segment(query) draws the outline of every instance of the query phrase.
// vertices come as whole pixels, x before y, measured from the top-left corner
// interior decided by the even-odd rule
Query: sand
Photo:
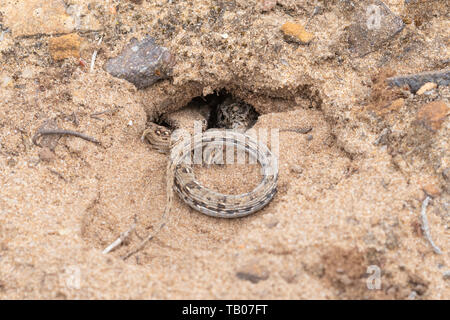
[[[449,299],[448,273],[450,269],[449,240],[450,121],[445,110],[432,124],[422,108],[433,100],[449,104],[449,88],[441,85],[424,95],[415,95],[404,88],[389,88],[383,80],[388,76],[449,68],[449,7],[447,2],[387,0],[386,4],[405,24],[400,33],[381,39],[369,54],[358,56],[346,41],[354,20],[348,1],[317,1],[320,9],[313,17],[314,1],[164,1],[55,1],[36,0],[19,3],[5,0],[0,7],[0,299],[438,299]],[[267,207],[245,218],[229,220],[209,217],[192,209],[176,197],[165,227],[145,248],[125,261],[121,258],[158,224],[165,205],[165,171],[167,158],[139,139],[147,122],[184,107],[195,97],[209,94],[223,90],[254,106],[260,115],[254,128],[279,129],[279,170],[278,193]],[[130,82],[110,76],[103,68],[107,60],[117,56],[133,37],[151,36],[177,56],[172,76],[138,91]],[[241,193],[255,174],[251,169],[237,167],[233,170],[202,170],[200,177],[222,192]],[[101,146],[72,136],[41,140],[41,148],[30,140],[42,125],[80,131],[101,141]],[[280,27],[287,22],[302,24],[314,37],[307,45],[285,39]],[[421,209],[425,198],[431,198],[426,210],[431,236],[443,254],[436,254],[422,229]],[[106,255],[101,251],[130,227],[136,219],[136,230],[123,245]],[[74,33],[82,39],[58,48],[49,45],[51,39]],[[282,129],[312,127],[311,132],[304,134]],[[93,71],[89,72],[93,51],[98,51]],[[379,270],[379,288],[373,278]]]

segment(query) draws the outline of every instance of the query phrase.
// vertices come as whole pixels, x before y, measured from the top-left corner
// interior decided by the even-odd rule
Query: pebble
[[[447,168],[443,170],[442,175],[445,180],[449,180],[450,182],[450,168]]]
[[[265,215],[264,224],[265,224],[267,228],[272,228],[276,227],[279,223],[279,221],[276,217],[271,214],[270,214],[266,216]]]
[[[7,165],[11,167],[14,167],[17,163],[17,161],[15,159],[11,158],[7,160]]]
[[[303,26],[299,24],[291,22],[286,22],[281,28],[281,30],[284,34],[286,40],[296,42],[303,44],[306,44],[310,42],[314,37],[315,36],[311,33],[307,32]]]
[[[391,104],[389,108],[391,110],[397,110],[401,108],[405,105],[405,100],[403,98],[399,98],[395,100],[394,100]]]
[[[26,79],[32,79],[34,75],[34,73],[33,68],[29,66],[25,66],[22,70],[21,74],[21,78]]]
[[[14,36],[30,36],[38,34],[57,34],[73,32],[75,25],[75,21],[73,17],[67,14],[64,2],[55,0],[30,0],[26,1],[16,1],[17,4],[6,6],[3,17],[5,18],[5,25],[10,27]]]
[[[54,61],[60,61],[70,57],[80,58],[80,51],[81,37],[74,33],[50,39],[49,44],[50,55]]]
[[[417,116],[417,120],[422,123],[428,128],[432,130],[439,130],[442,124],[449,113],[449,107],[444,101],[440,100],[441,101],[434,101],[427,104],[421,108],[418,112]]]
[[[450,83],[450,69],[446,70],[443,70],[426,72],[414,74],[406,75],[401,75],[393,77],[386,79],[386,80],[390,86],[394,86],[401,87],[408,85],[412,93],[416,93],[422,86],[429,82],[432,82],[440,86],[448,86]]]
[[[49,162],[55,159],[55,154],[47,147],[43,147],[39,152],[39,156],[40,160],[47,162]]]
[[[266,267],[265,267],[260,263],[256,260],[253,260],[248,263],[241,268],[236,274],[237,278],[244,280],[250,281],[252,283],[257,283],[261,281],[266,280],[269,278],[269,272]]]
[[[295,173],[300,174],[303,172],[303,168],[299,165],[294,164],[292,165],[291,166],[291,171]]]
[[[406,299],[411,300],[415,300],[417,296],[417,292],[416,291],[412,291],[408,296],[408,298]]]
[[[261,0],[261,8],[262,12],[266,12],[270,11],[276,6],[277,2],[277,0]]]
[[[11,86],[12,86],[13,82],[12,78],[8,76],[5,75],[5,76],[0,77],[0,86],[4,88]]]
[[[422,95],[428,91],[429,91],[437,87],[437,84],[433,82],[427,82],[415,93],[418,95]]]
[[[438,197],[441,193],[441,191],[438,185],[431,183],[429,183],[422,186],[423,191],[429,196],[433,198]]]
[[[411,24],[412,23],[412,19],[409,17],[403,17],[403,19],[402,19],[405,24]]]
[[[352,13],[353,20],[348,29],[348,34],[347,38],[350,51],[355,55],[359,56],[363,56],[378,49],[382,44],[391,39],[403,30],[404,24],[401,18],[396,15],[380,0],[362,0],[355,3],[355,9]]]
[[[87,32],[100,31],[103,27],[96,17],[96,12],[89,10],[88,5],[84,4],[80,1],[42,0],[28,0],[26,1],[1,1],[2,6],[1,11],[3,19],[2,23],[10,28],[13,37],[26,37],[40,35],[55,35],[68,34],[77,31]]]
[[[124,79],[132,83],[139,89],[145,88],[153,84],[159,80],[168,78],[175,63],[175,57],[171,54],[167,48],[157,45],[152,37],[148,37],[139,42],[136,38],[133,38],[130,43],[121,53],[118,57],[108,60],[105,66],[106,71],[115,77]]]

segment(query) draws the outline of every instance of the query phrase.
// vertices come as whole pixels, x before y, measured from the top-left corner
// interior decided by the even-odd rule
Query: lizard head
[[[144,131],[142,135],[142,139],[147,139],[150,144],[154,147],[162,152],[167,152],[170,148],[170,142],[171,138],[172,130],[169,129],[163,126],[158,125],[154,123],[151,123],[148,128]]]

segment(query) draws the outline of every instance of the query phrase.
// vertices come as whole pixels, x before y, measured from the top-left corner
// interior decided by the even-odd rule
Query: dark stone
[[[445,168],[447,169],[443,170],[442,175],[445,180],[450,181],[450,168]]]
[[[269,277],[267,276],[261,276],[254,274],[242,272],[237,272],[236,275],[238,279],[250,281],[252,283],[257,283],[260,281],[265,280]]]
[[[139,89],[145,88],[153,84],[160,79],[165,79],[169,77],[175,63],[175,59],[168,49],[157,45],[152,37],[148,37],[139,42],[136,38],[133,38],[130,43],[121,53],[118,57],[110,59],[105,65],[106,71],[115,77],[124,79],[132,83]]]
[[[242,280],[250,281],[252,283],[257,283],[261,281],[267,280],[269,277],[269,270],[257,260],[253,260],[248,263],[244,266],[237,272],[236,273],[236,277]]]
[[[401,18],[392,13],[388,7],[381,0],[362,0],[357,2],[353,14],[353,21],[348,30],[348,37],[347,39],[350,51],[355,55],[361,57],[376,50],[385,42],[389,40],[403,30],[404,24]]]
[[[446,70],[434,71],[408,75],[403,75],[392,77],[387,79],[388,84],[391,86],[395,86],[402,87],[408,85],[412,93],[416,93],[425,83],[429,82],[433,82],[441,86],[448,86],[450,83],[450,69]]]

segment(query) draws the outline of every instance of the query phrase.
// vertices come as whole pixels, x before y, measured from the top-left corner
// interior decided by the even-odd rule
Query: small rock
[[[21,77],[24,79],[32,79],[34,75],[34,71],[32,67],[28,66],[24,67],[21,73]]]
[[[404,106],[405,102],[406,101],[402,98],[399,98],[397,99],[392,102],[390,107],[393,109],[399,109]]]
[[[417,95],[421,95],[428,91],[429,91],[437,87],[437,84],[433,82],[426,82],[416,93]]]
[[[316,277],[321,278],[325,276],[326,272],[326,266],[322,263],[316,263],[311,265],[305,264],[303,266],[306,272],[310,273],[311,274]]]
[[[291,171],[295,173],[300,174],[303,172],[303,168],[301,166],[294,164],[291,167]]]
[[[398,290],[398,288],[394,286],[389,287],[386,291],[386,295],[391,297],[395,297],[396,294]]]
[[[398,248],[399,246],[399,241],[398,237],[392,230],[388,230],[386,233],[386,239],[385,244],[386,248],[390,250],[394,250]]]
[[[433,198],[438,197],[441,193],[441,191],[438,185],[431,183],[427,183],[422,186],[423,191],[429,196]]]
[[[5,75],[0,77],[0,86],[4,88],[12,86],[13,82],[12,78],[8,76]]]
[[[415,300],[417,296],[417,292],[416,291],[412,291],[408,296],[408,298],[406,299],[411,300]]]
[[[409,86],[411,92],[416,93],[425,83],[432,82],[440,86],[448,86],[450,83],[450,68],[449,70],[445,70],[426,72],[415,74],[407,75],[403,75],[387,78],[386,80],[390,86],[404,87],[405,85]]]
[[[281,30],[284,34],[285,38],[289,41],[298,42],[302,44],[306,44],[310,42],[313,38],[314,37],[312,33],[307,32],[302,25],[295,23],[290,22],[286,22],[281,28]]]
[[[392,102],[388,107],[381,110],[380,111],[381,114],[384,114],[393,111],[401,109],[405,104],[405,100],[403,98],[399,98],[392,101]]]
[[[14,167],[17,163],[15,159],[11,158],[7,160],[7,165],[11,167]]]
[[[336,280],[345,286],[349,286],[353,284],[353,280],[347,275],[346,274],[342,274],[335,277],[337,278]]]
[[[439,130],[446,117],[449,113],[449,108],[447,104],[443,101],[435,101],[430,103],[429,103],[422,107],[419,111],[417,115],[417,120],[424,124],[428,128],[432,130]]]
[[[348,30],[348,41],[349,49],[357,56],[363,56],[378,49],[382,44],[395,36],[404,29],[404,24],[401,18],[392,13],[390,9],[380,0],[362,0],[355,3],[355,10],[353,13],[353,21]]]
[[[414,274],[410,274],[409,277],[408,282],[410,285],[410,286],[417,294],[422,296],[427,291],[429,284],[429,282],[424,280],[420,277],[419,276]]]
[[[242,280],[245,280],[249,281],[253,283],[257,283],[260,281],[267,280],[269,277],[269,272],[265,266],[264,266],[256,260],[253,260],[242,267],[236,274],[237,277]]]
[[[450,180],[450,168],[447,168],[443,170],[442,175],[445,180]]]
[[[139,42],[136,38],[133,38],[130,43],[121,53],[118,57],[110,59],[105,65],[106,71],[115,77],[124,79],[134,84],[139,89],[146,88],[159,80],[168,78],[175,63],[175,57],[170,53],[168,49],[157,45],[152,37],[148,37]]]
[[[313,140],[313,136],[314,135],[308,134],[306,138],[307,141],[309,141]]]
[[[404,24],[411,24],[413,22],[411,18],[409,17],[403,17],[403,19],[402,19]]]
[[[279,221],[275,219],[272,219],[270,220],[264,224],[267,226],[265,227],[272,228],[276,227],[279,223]]]
[[[81,37],[74,33],[50,39],[49,42],[49,48],[51,56],[54,61],[58,61],[63,60],[70,57],[80,58],[80,51]]]
[[[55,159],[55,154],[47,147],[43,147],[39,152],[39,156],[40,160],[47,162],[49,162]]]
[[[281,272],[280,270],[280,275],[287,283],[292,284],[290,283],[295,283],[297,279],[298,274],[294,271],[296,270],[282,270]]]
[[[262,12],[266,12],[270,11],[276,6],[277,2],[277,0],[261,0],[261,8]]]
[[[387,145],[389,141],[389,136],[392,132],[390,128],[384,128],[380,134],[374,142],[374,145]]]
[[[297,132],[301,134],[305,134],[311,132],[313,128],[311,126],[308,126],[301,128],[297,130],[294,131]]]
[[[27,1],[16,1],[14,5],[6,6],[3,17],[5,18],[5,24],[11,28],[14,36],[32,36],[38,34],[57,34],[73,32],[76,26],[76,22],[74,17],[67,14],[64,2],[57,0],[29,0]]]

